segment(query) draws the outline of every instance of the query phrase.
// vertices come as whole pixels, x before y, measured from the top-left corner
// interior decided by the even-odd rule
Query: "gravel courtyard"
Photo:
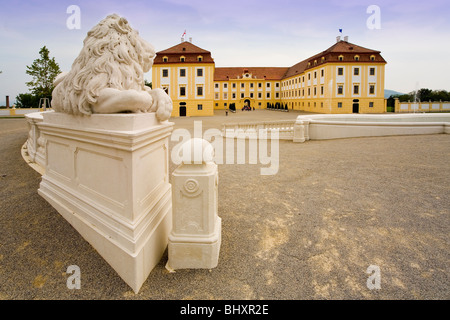
[[[222,243],[218,267],[211,270],[179,270],[172,274],[166,270],[167,252],[152,272],[138,294],[134,293],[102,258],[38,193],[40,175],[25,163],[20,152],[27,138],[27,125],[25,119],[0,119],[0,299],[213,299],[274,299],[279,300],[328,299],[450,299],[449,263],[450,259],[450,134],[345,139],[299,143],[280,141],[279,172],[272,176],[260,176],[261,165],[219,165],[219,215],[222,219]],[[300,113],[260,110],[226,115],[220,110],[214,118],[172,118],[176,128],[192,129],[195,121],[202,121],[203,128],[220,128],[223,122],[248,121],[270,119],[293,119]],[[81,290],[68,290],[66,268],[75,264],[81,269]],[[370,265],[379,266],[381,274],[381,289],[369,290],[366,284],[369,275],[366,271]]]

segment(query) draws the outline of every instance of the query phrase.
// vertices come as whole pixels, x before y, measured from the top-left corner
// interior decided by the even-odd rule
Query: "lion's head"
[[[99,92],[105,88],[111,88],[121,90],[133,89],[139,91],[144,91],[144,73],[150,71],[155,55],[155,50],[151,45],[140,37],[137,31],[132,29],[125,18],[112,14],[101,21],[89,31],[84,41],[84,46],[69,72],[56,79],[52,100],[52,106],[55,111],[73,114],[84,114],[88,115],[92,113],[91,105],[96,103]]]

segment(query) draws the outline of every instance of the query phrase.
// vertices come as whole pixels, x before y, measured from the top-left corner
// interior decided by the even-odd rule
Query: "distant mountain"
[[[405,94],[397,91],[386,89],[384,91],[384,96],[386,99],[390,97],[392,95],[401,95]]]

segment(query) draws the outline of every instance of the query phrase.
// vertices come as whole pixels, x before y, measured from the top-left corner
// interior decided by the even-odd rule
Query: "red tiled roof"
[[[344,62],[354,61],[354,55],[360,55],[360,62],[382,63],[386,63],[385,59],[380,55],[380,51],[378,51],[366,48],[344,41],[339,41],[326,50],[300,62],[289,68],[284,77],[285,78],[291,77],[301,73],[308,69],[324,63],[341,63],[338,58],[341,54],[344,58]],[[371,55],[375,56],[375,61],[370,60]],[[325,61],[322,61],[322,57],[324,57]],[[313,63],[317,60],[317,64]]]
[[[156,53],[159,54],[181,54],[194,53],[203,54],[212,53],[197,46],[190,42],[186,41],[178,44],[165,50],[163,50]]]
[[[156,57],[153,64],[172,63],[181,63],[180,59],[181,55],[185,57],[185,63],[198,63],[197,57],[200,55],[203,57],[203,63],[215,63],[211,56],[211,52],[203,49],[191,43],[192,42],[185,41],[165,50],[160,51],[156,53]],[[165,55],[168,59],[168,62],[163,62],[163,58]]]
[[[243,74],[247,73],[251,74],[252,79],[267,80],[281,80],[286,72],[290,68],[284,67],[215,67],[214,81],[226,81],[232,79],[242,78]]]

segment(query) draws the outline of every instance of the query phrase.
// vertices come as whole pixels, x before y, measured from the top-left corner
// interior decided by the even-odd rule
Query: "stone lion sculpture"
[[[172,99],[161,89],[151,89],[144,85],[144,74],[151,69],[156,54],[153,46],[141,38],[136,30],[132,29],[125,18],[113,14],[108,16],[89,31],[84,41],[84,46],[69,72],[61,74],[55,79],[51,105],[56,112],[62,112],[77,115],[90,115],[94,113],[147,112],[156,112],[157,118],[161,121],[167,120],[171,116],[172,106]]]

